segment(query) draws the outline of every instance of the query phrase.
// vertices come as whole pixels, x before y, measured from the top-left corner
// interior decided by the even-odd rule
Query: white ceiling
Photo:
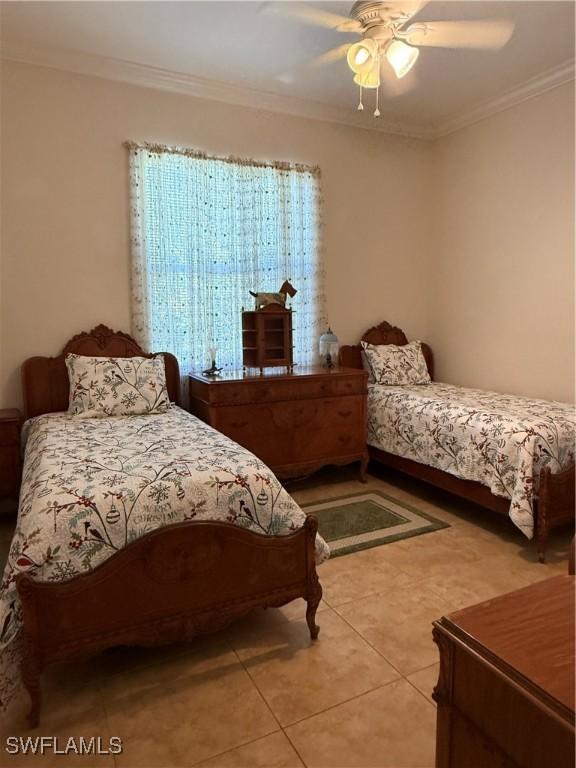
[[[2,2],[2,42],[6,57],[13,50],[65,49],[139,64],[271,94],[302,99],[349,111],[355,121],[362,119],[371,128],[373,119],[369,110],[356,115],[357,90],[344,60],[313,69],[300,68],[306,62],[339,44],[359,39],[353,34],[310,26],[271,12],[270,4],[258,2],[167,2]],[[528,82],[574,59],[574,5],[573,1],[455,1],[427,3],[415,20],[513,19],[516,26],[511,40],[501,51],[451,50],[425,47],[411,75],[416,88],[404,95],[383,94],[381,101],[382,118],[417,130],[437,127],[519,88]],[[310,2],[311,5],[347,16],[352,2]],[[295,75],[289,83],[277,78],[288,71]]]

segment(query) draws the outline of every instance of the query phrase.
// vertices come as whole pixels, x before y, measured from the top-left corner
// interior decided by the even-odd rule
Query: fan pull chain
[[[374,117],[380,117],[381,113],[379,109],[379,89],[380,87],[379,84],[376,90],[376,107],[374,113]]]
[[[357,109],[358,111],[362,111],[364,108],[364,106],[362,100],[362,85],[360,85],[359,88],[359,103]]]

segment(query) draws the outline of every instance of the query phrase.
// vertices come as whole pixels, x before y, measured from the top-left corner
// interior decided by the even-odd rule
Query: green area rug
[[[334,557],[377,546],[448,527],[449,524],[439,520],[428,514],[379,491],[372,491],[301,505],[307,514],[314,514],[319,522],[319,532],[330,545],[331,556]]]

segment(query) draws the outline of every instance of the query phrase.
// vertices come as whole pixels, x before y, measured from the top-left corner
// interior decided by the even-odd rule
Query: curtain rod
[[[203,151],[190,148],[172,147],[161,144],[149,142],[137,142],[128,140],[122,143],[124,147],[131,151],[140,150],[144,150],[150,153],[159,154],[174,154],[199,159],[212,160],[231,164],[262,168],[271,168],[283,171],[294,171],[304,173],[308,173],[317,176],[321,176],[321,171],[319,166],[311,166],[302,164],[279,161],[272,161],[268,162],[230,156],[222,156],[210,155]]]

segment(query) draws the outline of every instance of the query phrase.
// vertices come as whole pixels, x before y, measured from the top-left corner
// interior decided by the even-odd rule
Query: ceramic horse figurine
[[[285,307],[287,298],[289,295],[292,299],[298,291],[291,285],[290,280],[285,280],[278,293],[268,292],[255,292],[249,291],[250,295],[256,299],[256,310],[259,310],[271,304],[278,304],[283,307]]]

